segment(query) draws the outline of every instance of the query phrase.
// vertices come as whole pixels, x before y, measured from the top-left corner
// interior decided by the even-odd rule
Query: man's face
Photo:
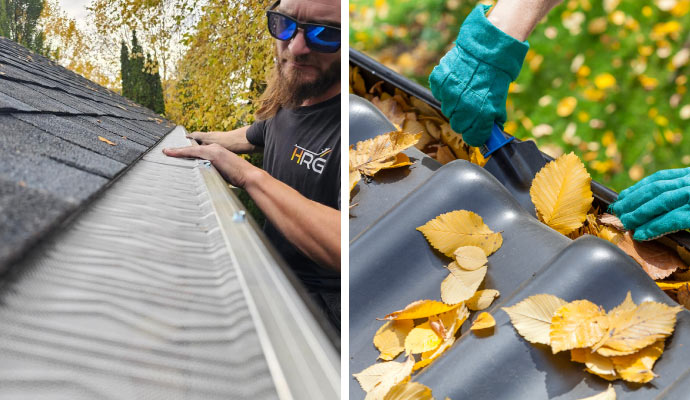
[[[276,46],[278,69],[281,76],[292,89],[298,103],[309,98],[318,96],[340,81],[340,51],[333,53],[322,53],[311,50],[306,44],[304,33],[301,28],[293,39],[286,41],[276,40]],[[340,26],[340,0],[282,0],[277,10],[302,22],[318,23],[334,26]]]

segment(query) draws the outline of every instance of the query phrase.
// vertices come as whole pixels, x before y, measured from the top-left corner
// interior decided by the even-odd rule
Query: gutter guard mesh
[[[160,152],[163,147],[183,146],[188,143],[179,132],[170,135],[117,182],[64,232],[43,245],[13,270],[20,272],[5,283],[0,298],[0,398],[137,399],[266,399],[278,397],[233,260],[229,255],[208,194],[196,161],[166,158]]]

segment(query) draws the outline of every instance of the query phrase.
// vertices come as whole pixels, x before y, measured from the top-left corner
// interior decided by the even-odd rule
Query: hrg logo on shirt
[[[331,152],[330,148],[323,149],[319,153],[311,151],[296,144],[295,143],[293,152],[290,160],[294,160],[299,165],[306,166],[307,169],[321,174],[327,161],[324,156]]]

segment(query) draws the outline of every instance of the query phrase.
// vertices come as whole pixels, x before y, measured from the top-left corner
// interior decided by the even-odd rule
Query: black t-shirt
[[[340,133],[341,125],[340,94],[328,100],[314,105],[292,109],[280,109],[273,118],[255,123],[249,128],[246,135],[249,142],[254,145],[264,147],[263,168],[273,177],[285,183],[307,198],[333,208],[340,209]],[[267,236],[309,290],[315,292],[340,292],[340,273],[320,266],[311,260],[290,243],[268,220],[263,228]]]

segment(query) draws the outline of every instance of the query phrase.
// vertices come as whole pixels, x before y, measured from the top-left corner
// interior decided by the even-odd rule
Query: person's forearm
[[[490,11],[487,18],[492,24],[507,34],[521,41],[526,40],[529,35],[534,29],[538,22],[547,15],[549,11],[561,2],[561,0],[499,0],[495,6]]]
[[[236,129],[227,133],[229,137],[226,148],[229,150],[239,154],[244,153],[250,153],[255,152],[256,148],[253,144],[249,143],[246,137],[246,133],[250,127],[246,126],[241,128]]]
[[[248,126],[225,132],[214,131],[212,132],[194,132],[189,134],[188,137],[196,140],[204,144],[212,144],[216,143],[237,154],[243,154],[256,152],[261,150],[248,141],[246,135],[249,128]]]
[[[247,175],[244,187],[271,223],[297,248],[320,265],[340,271],[340,211],[306,198],[292,188],[260,169],[256,168]]]

